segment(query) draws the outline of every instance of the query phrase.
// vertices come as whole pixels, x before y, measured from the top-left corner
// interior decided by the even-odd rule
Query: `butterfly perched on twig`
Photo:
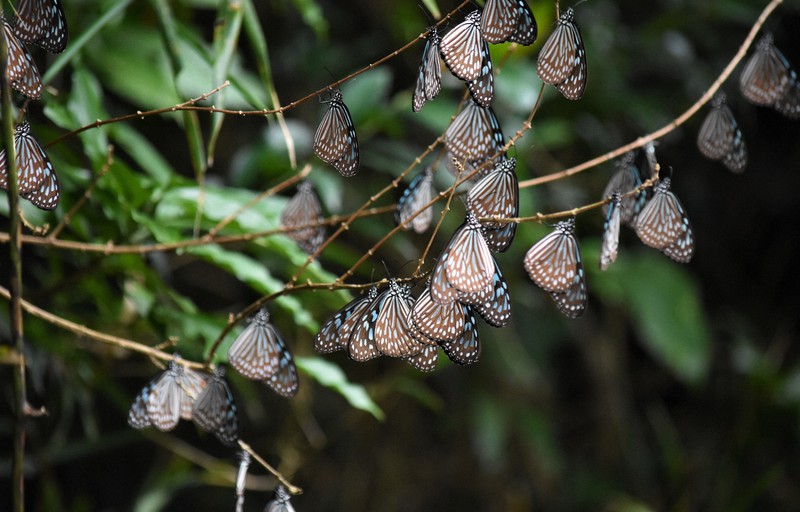
[[[439,58],[439,47],[441,39],[435,25],[428,28],[426,42],[421,61],[417,80],[412,98],[412,111],[419,112],[427,101],[434,99],[439,93],[441,89],[441,68]]]
[[[344,103],[341,91],[337,89],[332,91],[331,98],[324,101],[329,107],[322,119],[316,131],[314,138],[314,152],[322,160],[333,165],[343,177],[352,177],[358,172],[359,164],[359,147],[355,128],[349,111]]]
[[[314,189],[313,183],[309,181],[303,181],[298,186],[297,193],[286,204],[280,216],[280,223],[283,228],[291,228],[298,227],[299,229],[289,231],[285,234],[295,241],[305,252],[312,254],[316,252],[324,241],[326,233],[325,226],[321,224],[324,220],[320,201]]]
[[[231,446],[235,444],[238,439],[238,410],[229,386],[224,377],[225,371],[224,367],[218,366],[211,377],[206,381],[206,385],[199,394],[193,404],[192,421],[205,431],[213,434],[224,444]]]
[[[581,316],[585,310],[588,297],[584,270],[578,242],[574,234],[574,218],[570,218],[557,224],[553,232],[546,236],[531,247],[524,257],[524,266],[531,279],[540,287],[549,293],[561,312],[572,319]]]
[[[293,397],[297,392],[299,385],[296,369],[292,355],[279,332],[269,321],[269,314],[266,308],[261,308],[247,326],[239,335],[228,350],[228,361],[238,372],[249,379],[262,381],[280,395],[286,397]]]
[[[507,218],[516,218],[519,213],[519,188],[517,176],[515,170],[516,158],[502,159],[495,167],[486,174],[468,191],[466,203],[482,227],[482,232],[490,249],[495,252],[503,252],[509,248],[515,236],[517,223],[512,222],[499,222],[488,219],[492,217]]]
[[[712,108],[704,120],[699,131],[697,141],[698,148],[704,156],[713,160],[720,160],[730,170],[737,173],[744,171],[747,164],[747,151],[743,136],[730,108],[726,102],[726,95],[719,91],[712,101]]]
[[[279,484],[275,490],[274,497],[269,501],[265,507],[264,512],[296,512],[290,501],[291,496],[289,494],[283,486]]]
[[[645,190],[641,190],[632,195],[627,195],[642,185],[642,181],[638,167],[635,162],[633,152],[628,152],[621,159],[617,161],[615,166],[616,170],[603,191],[603,196],[608,197],[619,191],[621,195],[620,222],[628,225],[633,226],[638,215],[645,203],[647,198]],[[604,215],[608,215],[610,204],[606,204],[602,207]]]
[[[465,81],[473,81],[478,79],[482,74],[483,63],[488,49],[481,34],[481,13],[478,9],[469,13],[462,22],[457,25],[442,37],[439,48],[443,60],[454,76]]]
[[[560,17],[556,28],[544,44],[539,54],[537,62],[537,73],[544,83],[554,85],[561,94],[567,99],[576,100],[581,98],[585,91],[587,80],[587,60],[583,40],[579,29],[574,20],[574,13],[572,8],[568,8]]]
[[[346,305],[326,322],[315,337],[314,342],[314,347],[317,352],[324,353],[328,353],[348,348],[348,346],[353,327],[372,302],[378,297],[377,286],[372,286],[367,293],[356,298]]]
[[[152,425],[163,431],[173,430],[181,418],[191,420],[193,416],[193,403],[206,385],[206,377],[202,374],[184,366],[179,363],[177,359],[170,362],[167,370],[164,371],[143,388],[134,401],[129,411],[128,422],[133,427],[138,429]]]
[[[671,184],[671,178],[662,178],[654,187],[654,194],[642,210],[636,221],[636,233],[643,243],[659,250],[677,262],[686,263],[690,261],[694,253],[695,242],[692,228],[689,219],[676,195],[670,190]]]
[[[39,143],[30,132],[30,126],[27,121],[15,126],[14,138],[15,160],[18,173],[18,185],[20,196],[30,201],[41,209],[52,210],[58,205],[60,198],[60,186],[53,165]],[[0,188],[8,189],[8,176],[6,154],[4,149],[0,153]]]
[[[600,260],[599,262],[601,270],[606,270],[616,259],[618,250],[622,203],[620,192],[616,191],[609,197],[609,201],[606,205],[606,216],[603,227],[603,233]]]

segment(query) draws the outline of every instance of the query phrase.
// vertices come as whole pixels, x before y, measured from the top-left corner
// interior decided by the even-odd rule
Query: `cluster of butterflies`
[[[487,0],[483,10],[473,10],[462,21],[441,37],[436,24],[428,28],[418,76],[412,97],[412,111],[421,111],[426,101],[434,100],[441,90],[441,59],[453,75],[466,83],[473,102],[451,126],[454,131],[479,130],[470,134],[482,144],[489,141],[481,136],[483,124],[487,124],[500,131],[491,107],[494,94],[494,77],[489,45],[510,42],[526,45],[532,44],[538,36],[538,27],[532,11],[525,0]],[[587,63],[584,46],[580,31],[575,23],[573,10],[569,8],[561,15],[557,26],[543,46],[537,61],[537,72],[544,83],[551,84],[566,98],[576,100],[583,96],[587,79]],[[314,135],[314,151],[320,159],[332,165],[345,177],[355,176],[359,167],[359,147],[355,128],[349,111],[339,90],[332,90],[330,98],[323,101],[329,105]],[[461,151],[453,154],[462,160],[473,162],[473,151]],[[504,143],[500,132],[500,147]]]
[[[7,57],[6,78],[13,89],[30,100],[35,100],[41,97],[43,90],[40,74],[32,57],[25,44],[34,44],[52,53],[60,53],[65,49],[68,38],[67,24],[60,0],[19,0],[10,21],[2,13],[3,35],[8,50]],[[15,127],[14,139],[15,161],[18,172],[19,194],[39,208],[49,210],[56,208],[60,199],[60,186],[53,166],[40,144],[30,132],[30,127],[26,121]],[[8,189],[8,171],[5,150],[0,153],[0,188]]]
[[[755,51],[748,60],[740,76],[739,84],[742,95],[754,105],[771,107],[791,119],[800,119],[800,84],[796,72],[781,51],[775,47],[772,34],[767,33],[757,42]],[[701,153],[709,159],[721,161],[732,172],[743,172],[747,164],[747,150],[743,135],[726,100],[725,93],[719,92],[713,99],[711,104],[712,108],[702,123],[696,142]]]
[[[168,367],[145,386],[137,396],[129,410],[128,419],[129,425],[137,429],[153,426],[162,431],[173,430],[181,419],[190,420],[203,430],[213,434],[225,445],[234,446],[239,438],[238,427],[238,412],[231,390],[225,378],[225,371],[223,367],[217,367],[212,375],[197,371],[183,365],[180,361],[180,357],[176,355],[175,359],[169,363]]]

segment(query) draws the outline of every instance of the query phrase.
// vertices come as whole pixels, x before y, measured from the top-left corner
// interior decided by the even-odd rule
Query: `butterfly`
[[[503,160],[492,170],[477,182],[469,191],[467,195],[467,203],[477,219],[483,219],[490,217],[513,218],[517,217],[519,212],[519,191],[518,180],[515,172],[516,158],[512,158]],[[513,241],[516,230],[517,223],[502,223],[489,220],[479,220],[482,227],[482,232],[490,249],[496,252],[502,252],[508,249]]]
[[[432,206],[426,206],[431,202],[433,194],[433,175],[431,167],[427,167],[424,171],[415,177],[399,199],[395,213],[395,222],[404,229],[412,229],[417,233],[424,233],[429,227],[433,218],[433,211]],[[419,212],[412,220],[407,220],[413,215]]]
[[[623,195],[636,189],[641,186],[642,182],[638,168],[634,162],[634,152],[629,152],[625,155],[616,164],[616,171],[604,189],[603,196],[607,197],[611,196],[614,192],[618,192]],[[637,216],[641,210],[645,203],[647,198],[645,190],[641,190],[634,194],[621,198],[620,221],[625,224],[634,225]],[[603,205],[603,212],[607,217],[610,205]]]
[[[372,333],[372,341],[379,352],[384,355],[391,357],[401,357],[415,354],[422,350],[423,346],[411,337],[408,331],[409,312],[415,303],[409,292],[409,286],[399,284],[395,279],[391,279],[388,288],[379,295],[362,317],[360,328]],[[359,332],[359,328],[353,334],[354,338]]]
[[[430,287],[426,288],[413,305],[410,315],[410,320],[424,337],[424,339],[432,341],[425,344],[455,340],[464,330],[464,311],[462,305],[457,302],[446,304],[438,304],[430,296]]]
[[[481,13],[478,9],[468,14],[464,20],[442,37],[440,44],[440,52],[443,60],[454,76],[465,81],[475,81],[482,75],[484,59],[488,58],[488,46],[485,46],[481,31]]]
[[[789,88],[793,72],[790,65],[784,55],[775,47],[772,34],[767,33],[756,43],[756,51],[747,62],[740,76],[740,89],[742,93],[751,103],[762,106],[773,106],[778,100],[784,96]]]
[[[292,355],[279,333],[269,322],[269,314],[266,308],[261,308],[249,324],[239,335],[228,350],[228,359],[231,365],[240,373],[246,377],[255,380],[261,380],[279,394],[286,397],[295,396],[299,384],[296,369]]]
[[[359,148],[356,133],[350,113],[343,101],[342,93],[338,89],[332,91],[332,97],[325,102],[329,107],[316,131],[314,138],[314,150],[317,156],[322,160],[333,165],[343,177],[352,177],[357,173],[359,166]]]
[[[30,126],[27,121],[16,126],[14,136],[15,158],[18,174],[18,186],[20,195],[34,203],[37,207],[48,210],[53,209],[57,206],[60,198],[60,187],[52,164],[39,143],[30,133]],[[5,149],[0,154],[0,188],[8,189],[8,175]]]
[[[438,353],[439,349],[438,345],[435,344],[431,345],[425,345],[422,351],[417,354],[405,357],[404,360],[412,366],[422,372],[431,372],[436,369],[438,362]]]
[[[535,41],[538,34],[538,28],[533,13],[525,0],[487,0],[482,15],[481,26],[484,39],[489,43],[496,44],[508,41],[515,42],[526,46],[531,44]]]
[[[664,178],[654,185],[654,195],[641,211],[635,226],[637,235],[646,245],[658,249],[675,261],[685,263],[690,261],[694,252],[694,237],[690,222],[679,200],[670,189],[671,183],[670,178]]]
[[[223,443],[230,446],[234,445],[238,439],[238,411],[231,391],[224,377],[225,373],[224,367],[219,366],[208,380],[205,387],[201,390],[193,404],[192,419],[200,428],[215,435]]]
[[[555,86],[567,99],[576,100],[581,98],[585,91],[587,79],[587,63],[583,41],[580,31],[574,21],[574,11],[569,7],[560,17],[557,27],[551,34],[540,51],[537,62],[537,73],[543,82]]]
[[[326,322],[315,337],[314,342],[314,347],[317,352],[324,353],[328,353],[347,348],[350,333],[354,324],[370,304],[374,301],[377,296],[377,287],[373,286],[367,293],[355,299],[346,305],[338,312]],[[349,326],[345,333],[345,326]]]
[[[616,260],[618,248],[620,223],[622,204],[621,196],[619,192],[614,192],[610,197],[607,205],[606,217],[604,222],[600,261],[600,266],[601,270],[605,270]]]
[[[42,94],[43,88],[41,77],[34,61],[27,49],[14,34],[11,26],[7,21],[3,20],[3,32],[6,42],[8,53],[6,71],[6,77],[11,87],[21,94],[31,99],[35,100],[40,98]]]
[[[794,119],[800,118],[800,83],[794,70],[792,70],[790,74],[790,81],[786,91],[774,104],[773,107],[779,112],[789,118]]]
[[[275,490],[275,494],[272,500],[268,502],[263,512],[295,512],[295,510],[290,502],[290,496],[284,487],[279,484]]]
[[[742,133],[734,118],[731,110],[726,103],[725,93],[719,92],[712,101],[712,108],[703,122],[700,129],[697,140],[698,147],[702,154],[711,160],[721,160],[728,169],[734,172],[741,172],[745,169],[747,162],[747,152]]]
[[[184,367],[176,361],[171,361],[167,370],[163,372],[154,382],[148,393],[145,405],[151,424],[164,432],[173,429],[181,418],[191,420],[193,402],[206,384],[205,378],[195,371]]]
[[[459,294],[458,300],[464,304],[472,306],[472,309],[476,312],[490,325],[494,327],[503,327],[510,321],[511,313],[511,304],[509,290],[507,282],[503,275],[499,266],[496,260],[494,262],[494,272],[490,286],[478,292],[467,294]]]
[[[52,53],[61,53],[66,47],[68,36],[67,22],[60,0],[19,0],[12,21],[13,32],[20,41],[35,44]]]
[[[467,82],[468,89],[474,101],[482,107],[486,108],[490,107],[493,99],[494,89],[494,81],[493,70],[488,43],[482,40],[482,54],[481,71],[478,78]]]
[[[471,364],[478,361],[481,351],[477,326],[477,320],[471,309],[467,306],[462,306],[464,309],[464,315],[465,319],[463,331],[457,339],[440,343],[440,345],[450,360],[458,364],[464,365]]]
[[[302,226],[307,226],[285,233],[291,238],[307,253],[314,254],[325,240],[326,232],[325,227],[321,224],[324,220],[320,201],[314,190],[313,182],[303,181],[298,186],[297,193],[286,204],[280,216],[280,223],[282,228],[290,228]]]
[[[419,112],[426,101],[434,99],[439,93],[441,89],[441,68],[439,60],[439,47],[441,39],[438,33],[436,26],[430,26],[428,30],[425,47],[423,51],[422,60],[419,68],[419,72],[412,99],[412,111]]]
[[[158,379],[156,378],[146,385],[137,395],[129,411],[127,423],[132,427],[137,429],[141,429],[146,427],[152,425],[147,409],[147,404],[156,382]]]
[[[484,108],[473,101],[469,101],[465,107],[452,122],[445,132],[445,146],[458,160],[465,160],[473,164],[482,162],[500,152],[504,145],[504,137],[498,120],[492,108]]]
[[[524,257],[524,266],[531,279],[541,288],[549,292],[559,308],[563,313],[572,318],[578,317],[584,312],[587,300],[587,295],[583,265],[578,242],[574,235],[574,218],[570,218],[557,224],[554,231],[532,246]]]
[[[485,289],[491,285],[494,266],[494,259],[481,232],[481,226],[472,212],[468,210],[465,221],[453,234],[440,259],[444,268],[444,276],[448,285],[463,293],[474,293]],[[432,298],[438,303],[442,303],[436,293],[432,290]],[[441,285],[434,277],[431,284],[432,288]]]

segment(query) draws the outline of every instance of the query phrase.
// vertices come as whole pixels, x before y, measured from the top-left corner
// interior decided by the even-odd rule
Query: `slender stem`
[[[18,176],[14,143],[14,114],[11,91],[6,72],[8,49],[5,37],[0,40],[0,93],[2,97],[2,145],[5,150],[8,181],[7,193],[9,208],[9,254],[11,266],[9,273],[10,297],[10,342],[16,352],[17,358],[13,372],[15,413],[13,459],[13,506],[15,511],[20,512],[24,511],[24,466],[26,423],[26,393],[23,325],[21,303],[22,288],[21,233],[21,223],[19,213]]]

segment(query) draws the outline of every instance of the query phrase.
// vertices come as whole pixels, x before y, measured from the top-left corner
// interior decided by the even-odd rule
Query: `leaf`
[[[699,385],[707,378],[711,355],[710,329],[704,314],[697,287],[687,269],[657,252],[643,249],[636,252],[624,252],[606,272],[597,271],[598,242],[592,241],[581,248],[589,274],[589,288],[615,302],[622,302],[630,313],[642,342],[651,354],[671,370],[679,379],[688,384]]]
[[[349,382],[340,367],[328,361],[318,357],[295,357],[296,366],[323,386],[330,388],[342,395],[352,406],[371,414],[380,421],[385,420],[385,415],[368,394],[363,386]]]

